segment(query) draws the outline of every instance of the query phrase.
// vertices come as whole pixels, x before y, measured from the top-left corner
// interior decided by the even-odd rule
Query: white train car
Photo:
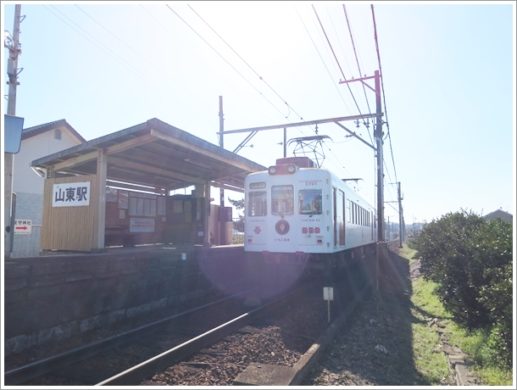
[[[315,168],[313,162],[305,157],[292,157],[277,160],[276,164],[265,171],[249,174],[245,181],[245,204],[246,204],[244,249],[248,252],[315,254],[335,253],[372,244],[376,241],[376,219],[375,210],[363,199],[346,185],[343,181],[326,169]]]

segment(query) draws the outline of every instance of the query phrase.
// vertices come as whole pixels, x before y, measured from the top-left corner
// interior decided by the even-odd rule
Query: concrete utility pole
[[[9,86],[8,95],[7,114],[15,117],[16,111],[16,93],[18,82],[18,76],[20,72],[18,68],[18,58],[21,53],[21,46],[19,41],[20,29],[20,25],[22,20],[21,13],[21,5],[16,3],[15,9],[12,38],[4,40],[4,47],[9,50],[9,54],[7,70],[8,80],[7,82]],[[6,258],[10,257],[12,247],[13,231],[14,229],[12,217],[14,217],[12,207],[12,176],[14,158],[12,153],[8,153],[4,152],[4,224],[5,228],[4,233],[4,254]]]
[[[382,117],[381,94],[380,73],[377,69],[374,73],[376,104],[376,123],[374,132],[374,136],[376,143],[377,179],[377,206],[378,228],[378,241],[381,242],[385,241],[384,224],[384,184],[383,161],[383,142],[382,123],[383,125]]]
[[[403,199],[401,195],[401,184],[402,183],[398,182],[398,197],[399,217],[399,246],[401,249],[403,244],[404,238],[404,221],[403,216],[402,201]]]

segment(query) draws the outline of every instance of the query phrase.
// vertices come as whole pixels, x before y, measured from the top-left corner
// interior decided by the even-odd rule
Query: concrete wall
[[[235,261],[242,257],[242,246],[216,251],[202,249],[178,250],[158,249],[152,250],[122,249],[117,253],[60,256],[16,259],[5,263],[5,355],[20,352],[30,347],[65,339],[93,330],[117,324],[159,309],[172,308],[192,298],[202,298],[205,293],[223,292],[211,280],[198,271],[208,263],[212,269],[229,268],[238,276],[239,271]],[[186,253],[188,260],[181,260],[181,253]]]

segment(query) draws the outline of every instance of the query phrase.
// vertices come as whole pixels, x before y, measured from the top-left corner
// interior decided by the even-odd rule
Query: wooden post
[[[209,235],[210,229],[209,225],[210,209],[210,195],[211,197],[210,190],[210,182],[206,182],[203,187],[204,188],[203,192],[204,204],[205,208],[203,224],[204,224],[204,240],[203,242],[204,246],[210,246],[210,239]]]
[[[97,194],[98,200],[97,209],[95,245],[94,249],[103,250],[105,246],[105,224],[106,202],[106,190],[107,168],[107,157],[104,150],[100,149],[98,152],[97,161],[97,173],[96,177],[98,193]]]

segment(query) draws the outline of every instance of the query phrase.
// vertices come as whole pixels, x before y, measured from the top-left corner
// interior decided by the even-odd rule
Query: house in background
[[[513,222],[513,218],[512,214],[508,213],[509,212],[503,211],[500,207],[500,209],[494,211],[488,214],[483,217],[484,218],[488,221],[499,219],[505,222],[512,224]]]
[[[23,257],[38,256],[40,252],[40,233],[42,221],[44,178],[31,168],[31,164],[34,160],[80,144],[87,141],[64,119],[24,129],[22,133],[20,152],[14,155],[13,178],[13,191],[16,195],[16,205],[15,218],[18,222],[15,227],[12,251],[11,257]]]

